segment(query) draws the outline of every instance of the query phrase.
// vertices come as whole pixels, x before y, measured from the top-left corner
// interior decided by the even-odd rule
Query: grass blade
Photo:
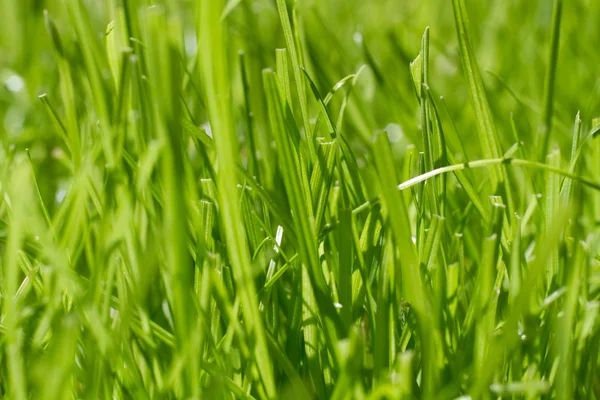
[[[233,268],[234,276],[244,307],[244,320],[257,339],[254,351],[257,367],[268,398],[275,398],[275,384],[272,367],[268,355],[267,344],[262,321],[259,315],[257,296],[253,286],[246,284],[252,280],[250,256],[244,231],[237,222],[242,220],[235,182],[230,178],[236,176],[237,152],[237,140],[232,125],[232,114],[229,101],[231,97],[228,70],[215,69],[215,65],[225,65],[227,61],[225,57],[226,41],[225,30],[220,21],[220,16],[223,10],[223,1],[206,0],[200,3],[199,12],[199,53],[206,57],[201,64],[205,82],[209,82],[206,92],[212,129],[220,134],[215,136],[215,147],[219,155],[219,172],[217,179],[221,219],[229,245],[228,254]]]
[[[463,0],[452,0],[456,29],[458,36],[461,59],[464,74],[469,86],[469,90],[471,102],[475,111],[477,131],[481,144],[481,150],[486,158],[494,158],[498,157],[502,154],[500,141],[497,133],[492,114],[488,101],[483,82],[473,47],[468,25],[469,24],[466,7]],[[501,170],[498,168],[491,169],[490,182],[493,189],[502,179]]]

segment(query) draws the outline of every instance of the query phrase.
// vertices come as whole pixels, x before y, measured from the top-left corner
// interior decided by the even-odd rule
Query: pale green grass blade
[[[19,285],[19,274],[18,255],[25,235],[27,209],[31,193],[27,191],[15,191],[10,194],[9,200],[11,207],[11,223],[3,259],[3,272],[2,276],[4,296],[2,307],[5,328],[4,333],[6,344],[5,354],[7,365],[9,369],[7,391],[13,399],[21,400],[28,398],[27,389],[27,382],[22,350],[23,342],[23,329],[18,325],[20,310],[16,296]],[[13,166],[12,178],[15,183],[28,181],[28,172],[22,162],[20,166]],[[18,185],[14,185],[15,190]]]
[[[292,28],[287,5],[285,0],[277,0],[277,7],[285,40],[290,57],[293,71],[294,78],[298,95],[298,101],[300,105],[302,120],[308,146],[312,156],[315,156],[315,146],[313,142],[312,132],[310,126],[308,111],[307,97],[301,70],[302,66],[301,61],[300,49],[297,47],[297,43],[294,32]]]
[[[209,82],[206,93],[213,132],[219,132],[215,137],[215,147],[218,153],[219,172],[217,176],[217,185],[219,189],[219,202],[221,209],[221,219],[229,245],[228,252],[234,271],[234,275],[244,306],[244,319],[256,336],[255,352],[256,362],[267,396],[272,399],[275,395],[275,385],[272,367],[269,359],[263,324],[258,312],[258,300],[253,286],[246,283],[252,279],[250,256],[243,228],[236,222],[241,220],[241,212],[236,193],[235,181],[230,178],[236,175],[237,153],[237,142],[232,125],[232,114],[229,103],[230,89],[228,71],[214,68],[218,65],[226,65],[226,37],[220,19],[223,3],[211,1],[202,1],[199,8],[199,52],[205,57],[201,63],[205,82]]]
[[[573,173],[577,170],[578,153],[580,149],[582,122],[579,112],[575,119],[573,131],[573,136],[571,150],[571,156],[569,166],[569,172]],[[573,184],[572,180],[565,178],[561,186],[561,205],[569,204],[572,197],[572,188]]]
[[[69,0],[67,3],[71,22],[82,44],[82,48],[83,56],[94,102],[94,106],[102,127],[101,128],[103,132],[102,139],[104,154],[109,165],[114,164],[114,151],[111,143],[112,139],[111,122],[111,105],[107,97],[107,87],[110,87],[109,83],[104,79],[102,74],[103,70],[108,69],[108,63],[105,56],[92,30],[87,12],[80,0]]]
[[[587,177],[574,174],[566,170],[561,169],[555,166],[539,163],[532,161],[513,158],[501,158],[497,159],[486,159],[470,162],[445,166],[417,176],[406,181],[398,185],[398,190],[404,190],[421,183],[429,179],[438,175],[451,172],[460,171],[470,168],[479,168],[505,164],[540,170],[563,176],[574,180],[596,190],[600,190],[600,182],[595,181]]]
[[[498,268],[498,260],[500,245],[500,239],[502,232],[502,225],[505,207],[499,203],[493,206],[492,215],[492,220],[489,224],[490,228],[483,243],[482,258],[478,268],[478,272],[475,297],[473,303],[478,307],[475,325],[475,358],[474,363],[477,371],[481,371],[485,369],[485,362],[491,343],[496,320],[495,309],[492,305],[493,297],[495,293],[494,282],[495,282]]]
[[[162,157],[160,164],[164,194],[164,234],[168,239],[165,243],[168,252],[166,277],[171,299],[171,305],[174,317],[180,357],[188,351],[190,344],[186,341],[191,331],[190,321],[195,312],[191,305],[194,276],[193,264],[187,247],[188,235],[186,226],[187,206],[182,195],[185,191],[184,179],[185,173],[182,157],[182,129],[180,124],[181,110],[178,94],[182,75],[181,66],[179,62],[178,35],[181,28],[176,20],[171,19],[163,8],[158,7],[148,11],[143,20],[147,34],[145,40],[149,43],[147,50],[150,61],[148,65],[154,106],[154,123],[156,135],[164,144]],[[183,393],[197,394],[197,390],[193,388],[191,376],[198,366],[190,362],[190,367],[182,377]],[[172,61],[164,63],[156,61],[167,57]],[[170,31],[170,35],[162,35],[166,31]]]
[[[560,206],[560,180],[558,175],[548,172],[545,178],[545,182],[546,182],[544,195],[545,227],[549,228],[555,225],[554,219],[558,214]],[[548,259],[547,282],[549,288],[553,280],[556,279],[559,271],[559,255],[558,248],[553,248],[550,252]],[[547,164],[555,168],[560,167],[560,153],[557,149],[549,154],[547,157]]]

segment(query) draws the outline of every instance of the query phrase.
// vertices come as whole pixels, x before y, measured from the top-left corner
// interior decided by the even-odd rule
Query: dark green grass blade
[[[551,142],[553,110],[554,104],[554,95],[556,83],[556,75],[558,60],[563,1],[561,0],[555,0],[553,8],[551,30],[546,73],[544,81],[544,86],[542,110],[541,120],[538,128],[539,160],[544,160],[548,151]]]
[[[397,274],[396,289],[411,305],[417,316],[419,331],[419,335],[423,348],[423,356],[424,392],[430,395],[435,393],[438,384],[441,355],[439,346],[440,340],[437,324],[431,312],[433,304],[430,294],[425,288],[415,247],[412,242],[407,211],[404,206],[400,193],[392,183],[397,180],[388,138],[386,133],[380,133],[376,138],[374,154],[383,200],[387,210],[387,215],[396,245],[401,256],[399,260],[400,268]]]

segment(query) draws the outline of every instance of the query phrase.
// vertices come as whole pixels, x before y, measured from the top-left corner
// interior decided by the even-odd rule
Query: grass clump
[[[407,2],[223,0],[106,0],[45,0],[1,3],[0,46],[0,193],[0,396],[13,399],[255,398],[342,399],[577,398],[600,399],[600,376],[596,368],[600,343],[600,236],[597,226],[600,204],[599,80],[596,72],[600,3],[584,0],[477,2],[469,0]]]

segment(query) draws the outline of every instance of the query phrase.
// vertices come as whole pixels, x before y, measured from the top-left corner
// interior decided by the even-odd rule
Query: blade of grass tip
[[[579,111],[576,116],[575,121],[573,132],[573,137],[571,151],[571,157],[568,170],[571,173],[575,173],[577,165],[578,152],[580,145],[581,131],[582,122]],[[573,182],[571,179],[565,178],[562,184],[561,191],[561,207],[569,204],[571,199],[572,193],[572,188]]]
[[[193,138],[197,139],[210,151],[214,150],[214,142],[212,138],[206,133],[206,131],[196,126],[193,122],[189,120],[184,118],[181,122],[183,128],[187,130]]]
[[[285,0],[276,0],[278,10],[281,24],[287,48],[289,52],[292,64],[294,78],[296,85],[301,110],[303,125],[311,157],[311,159],[316,155],[316,151],[310,127],[306,91],[302,74],[299,50],[296,45],[295,36],[291,24],[286,2]]]
[[[115,134],[116,138],[115,143],[115,156],[117,160],[121,159],[122,155],[125,151],[124,146],[128,129],[128,122],[127,113],[130,108],[129,106],[131,77],[132,58],[136,58],[131,53],[131,49],[125,49],[120,52],[120,69],[119,84],[115,108],[113,109],[114,113],[113,119],[115,128]]]
[[[434,266],[433,264],[437,255],[438,245],[439,245],[440,233],[441,233],[440,228],[443,223],[443,219],[439,215],[434,215],[431,220],[430,225],[423,241],[422,250],[419,255],[420,260],[420,264],[425,265],[429,272]]]
[[[48,227],[51,231],[54,237],[54,231],[52,221],[49,212],[44,203],[43,198],[35,173],[33,161],[29,149],[25,149],[27,154],[31,168],[33,182],[36,190],[42,211],[48,225]]]
[[[344,87],[347,82],[351,82],[355,80],[357,74],[361,72],[362,68],[356,74],[352,74],[345,77],[338,81],[322,100],[324,105],[327,106],[337,92]],[[343,115],[345,107],[345,103],[347,102],[346,95],[342,101],[342,105],[340,107],[340,114],[338,118],[338,123],[336,126],[336,130],[338,130],[341,123],[340,119]],[[315,135],[319,128],[323,115],[322,113],[318,113],[316,120],[313,130],[313,135]],[[308,72],[304,69],[303,69],[305,77],[309,80]],[[311,89],[315,95],[315,91],[311,86]],[[313,81],[313,85],[316,87]]]
[[[554,100],[555,82],[558,59],[560,36],[560,30],[562,15],[562,0],[555,0],[553,8],[552,17],[551,35],[548,56],[548,63],[544,83],[543,102],[541,120],[538,129],[538,147],[540,152],[538,156],[538,160],[544,160],[547,154],[550,145]]]
[[[198,35],[199,53],[202,57],[201,68],[204,78],[209,114],[213,131],[217,133],[215,137],[215,146],[218,157],[219,172],[217,178],[220,212],[226,239],[229,258],[233,268],[234,277],[244,306],[244,320],[255,336],[254,354],[258,371],[268,397],[276,398],[275,382],[263,325],[258,306],[258,298],[254,287],[249,250],[243,227],[237,222],[242,220],[241,211],[238,200],[235,180],[237,159],[237,137],[232,123],[231,96],[231,84],[227,69],[227,39],[225,27],[220,22],[220,16],[223,10],[223,0],[201,0],[198,9]]]
[[[550,173],[564,176],[574,180],[584,185],[594,189],[600,192],[600,183],[589,178],[571,173],[567,171],[554,166],[532,161],[514,158],[500,158],[496,159],[485,159],[469,162],[451,165],[435,169],[412,178],[396,186],[400,191],[405,190],[421,183],[433,177],[441,174],[469,169],[481,168],[505,164],[546,171]]]
[[[100,122],[102,133],[102,140],[104,155],[109,166],[113,166],[114,162],[114,150],[111,142],[112,138],[110,104],[108,100],[108,82],[103,78],[102,71],[109,70],[108,64],[105,55],[106,53],[100,50],[100,46],[93,31],[89,18],[88,12],[83,5],[81,0],[67,0],[66,3],[72,25],[78,37],[88,78],[90,85],[94,102],[94,108]]]
[[[412,241],[409,218],[400,194],[394,187],[393,182],[397,181],[394,163],[388,136],[385,132],[379,132],[375,139],[374,148],[374,158],[382,195],[382,199],[387,209],[387,216],[396,246],[401,254],[400,269],[397,274],[396,285],[396,291],[408,301],[416,313],[419,330],[419,336],[423,349],[422,359],[423,365],[423,390],[424,396],[431,396],[437,389],[442,358],[441,339],[436,320],[431,313],[433,302],[425,288],[415,247]]]
[[[226,19],[235,9],[241,2],[241,0],[229,0],[224,8],[223,13],[222,11],[221,19],[222,21]]]
[[[252,188],[253,192],[263,203],[265,208],[277,219],[278,223],[282,225],[287,236],[295,243],[297,240],[297,235],[292,218],[269,194],[257,181],[255,178],[250,175],[248,171],[240,166],[237,169],[241,177],[246,180],[247,185]]]
[[[424,166],[426,171],[433,170],[438,157],[434,153],[434,146],[443,144],[439,137],[439,120],[433,121],[438,117],[431,114],[435,113],[430,104],[431,96],[429,89],[429,27],[427,27],[422,37],[421,48],[420,53],[410,66],[411,71],[411,75],[420,74],[420,76],[412,76],[413,83],[420,86],[415,89],[418,95],[421,111],[421,123],[422,141],[424,156]],[[427,204],[431,204],[431,213],[441,215],[439,207],[444,205],[439,197],[442,194],[440,188],[430,185],[426,189],[429,198]],[[445,178],[435,179],[436,183],[443,181]]]
[[[422,37],[420,59],[422,66],[420,69],[422,75],[420,80],[421,82],[421,87],[419,91],[420,95],[421,115],[421,119],[423,139],[423,149],[425,157],[425,165],[426,171],[433,170],[433,149],[431,141],[431,125],[429,117],[428,98],[423,88],[428,87],[429,81],[429,27],[427,27]]]
[[[511,131],[513,135],[513,138],[518,145],[518,149],[519,157],[524,159],[528,158],[523,147],[523,143],[520,137],[518,128],[517,128],[514,117],[514,115],[511,111],[510,116]]]
[[[137,1],[123,1],[122,4],[125,26],[125,30],[123,36],[127,43],[127,47],[132,47],[132,39],[141,37],[140,32],[139,25],[139,21],[137,17],[138,6],[139,6]]]
[[[355,74],[348,76],[352,78],[350,86],[342,100],[342,103],[339,109],[338,116],[336,123],[336,131],[341,132],[342,130],[344,118],[350,101],[350,97],[357,82],[362,72],[366,69],[366,65],[362,64],[364,65],[360,66]],[[340,82],[334,86],[334,92],[340,89]],[[329,95],[325,99],[325,104],[327,105],[329,101],[328,99]],[[356,119],[358,120],[361,118],[357,116]],[[345,81],[343,80],[339,82]]]
[[[590,136],[593,138],[595,138],[600,132],[600,118],[597,117],[592,119],[592,124],[589,135]]]
[[[137,46],[134,46],[134,54],[130,57],[131,68],[130,66],[132,84],[131,88],[130,107],[135,110],[139,110],[139,120],[132,122],[132,128],[139,134],[133,135],[130,138],[137,148],[141,151],[145,150],[153,139],[152,132],[154,125],[152,119],[152,107],[149,94],[150,88],[147,81],[146,51],[140,49],[136,42],[132,42]]]
[[[291,108],[293,107],[289,76],[288,57],[287,49],[283,48],[284,49],[276,49],[276,70],[278,77],[280,83],[287,102]],[[293,109],[292,112],[293,115]]]
[[[291,21],[293,36],[296,48],[296,53],[299,67],[303,69],[305,64],[304,49],[306,46],[306,42],[301,29],[302,27],[298,17],[298,12],[297,3],[293,1],[291,11]],[[306,98],[306,89],[304,86],[305,102],[306,107],[308,107],[308,100]],[[308,108],[307,109],[307,118],[308,116]]]
[[[302,70],[304,76],[308,83],[310,88],[320,107],[322,114],[325,118],[327,129],[327,136],[325,137],[327,140],[331,140],[337,136],[334,126],[328,111],[326,105],[321,96],[314,82],[310,77],[307,71],[303,67]],[[313,137],[317,137],[318,130],[318,125],[315,123],[314,132],[312,133]],[[322,117],[320,113],[318,118]]]
[[[338,365],[337,342],[338,333],[342,331],[339,317],[329,294],[330,290],[326,282],[316,248],[317,240],[314,227],[314,217],[311,210],[308,206],[303,188],[309,185],[302,182],[303,175],[300,170],[299,165],[300,161],[291,141],[291,135],[287,132],[296,128],[284,114],[283,105],[283,94],[273,71],[265,70],[263,74],[272,128],[275,133],[276,141],[279,152],[280,168],[286,177],[285,186],[297,229],[299,250],[302,260],[307,267],[322,320],[324,333],[333,359],[334,366]],[[285,112],[290,113],[289,107]]]
[[[487,98],[480,71],[472,45],[468,26],[469,22],[465,5],[464,0],[452,0],[454,16],[458,36],[460,52],[460,56],[464,74],[469,86],[470,98],[475,111],[477,129],[483,153],[486,158],[496,158],[502,155],[500,142],[493,119],[492,114]],[[490,177],[490,181],[493,191],[502,178],[502,173],[499,167],[495,167],[491,169]]]
[[[361,178],[358,162],[345,137],[340,134],[337,138],[337,143],[341,151],[342,157],[341,169],[343,172],[343,179],[345,179],[348,190],[352,192],[352,197],[351,197],[353,204],[359,204],[367,200],[364,182]]]
[[[52,43],[56,60],[58,65],[60,87],[60,91],[66,116],[66,122],[65,129],[68,139],[68,146],[71,153],[73,163],[76,171],[80,163],[81,153],[81,147],[80,132],[78,124],[74,91],[71,70],[69,63],[65,56],[64,50],[59,32],[54,22],[50,16],[47,10],[44,10],[44,22]]]
[[[464,142],[459,134],[458,129],[452,116],[445,99],[444,96],[440,96],[439,99],[441,103],[444,113],[445,119],[450,121],[450,125],[452,128],[449,132],[450,134],[446,136],[447,140],[448,148],[448,157],[454,153],[463,154],[465,158],[468,158],[468,154]]]
[[[126,34],[125,16],[123,10],[117,10],[115,12],[114,19],[107,24],[105,44],[108,62],[116,88],[119,88],[121,83],[120,81],[121,75],[122,59],[121,55],[122,51],[128,48],[129,43],[123,34]]]
[[[411,79],[416,96],[420,103],[422,96],[423,70],[423,60],[422,47],[421,50],[417,56],[409,65]],[[426,32],[428,32],[428,28],[426,28]]]
[[[71,153],[72,157],[74,153],[70,150],[70,139],[64,124],[53,105],[50,101],[47,94],[42,94],[38,97],[42,103],[45,107],[60,136]]]

